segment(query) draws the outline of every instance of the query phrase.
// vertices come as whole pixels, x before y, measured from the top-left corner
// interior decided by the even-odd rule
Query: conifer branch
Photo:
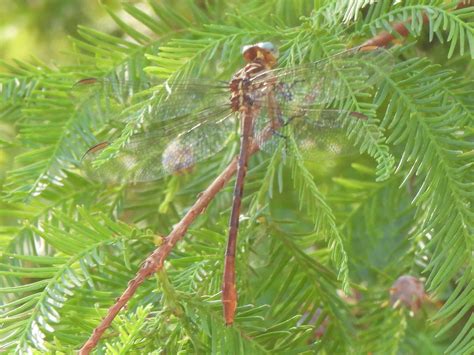
[[[219,175],[199,197],[195,203],[184,216],[179,223],[175,225],[171,233],[165,238],[163,242],[144,262],[134,278],[130,280],[126,289],[109,310],[101,322],[95,329],[88,340],[84,344],[80,350],[81,355],[89,354],[96,346],[105,332],[119,312],[128,302],[142,283],[156,272],[163,268],[164,262],[174,247],[183,237],[191,224],[197,217],[205,211],[207,207],[214,198],[231,179],[237,170],[237,158],[234,158],[224,171]],[[386,46],[395,39],[395,36],[388,32],[384,31],[363,43],[359,48],[378,47]],[[395,23],[392,26],[393,30],[403,37],[409,36],[409,31],[406,26],[411,19],[406,20],[408,21]],[[470,0],[458,4],[457,9],[474,6],[474,1]],[[259,151],[259,145],[253,142],[250,148],[249,156]],[[263,137],[264,141],[269,138],[275,128],[267,127]],[[422,14],[424,24],[429,23],[429,18],[426,14]]]

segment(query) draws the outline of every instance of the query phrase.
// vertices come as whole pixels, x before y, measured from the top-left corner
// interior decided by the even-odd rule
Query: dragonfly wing
[[[393,57],[387,50],[379,49],[369,51],[353,50],[345,51],[319,61],[287,68],[281,68],[265,71],[253,78],[254,85],[273,92],[275,99],[279,104],[283,113],[286,109],[293,110],[297,107],[313,107],[317,106],[321,108],[334,107],[344,107],[343,103],[347,98],[354,97],[372,88],[373,85],[380,81],[382,77],[380,73],[390,71],[395,62]],[[265,101],[266,97],[259,92],[255,100]],[[269,85],[269,81],[273,83]]]
[[[83,159],[83,167],[87,174],[94,179],[111,183],[133,183],[157,180],[166,175],[183,173],[192,170],[196,163],[212,156],[224,147],[230,135],[236,128],[234,114],[227,110],[214,113],[214,117],[207,116],[207,119],[190,119],[187,125],[183,123],[180,127],[181,132],[177,134],[177,128],[170,125],[165,126],[160,130],[136,134],[122,144],[119,150],[113,149],[113,143],[104,142],[96,145],[88,150]]]
[[[140,84],[136,82],[116,79],[107,79],[88,78],[78,81],[73,88],[73,94],[85,94],[88,99],[87,107],[90,111],[92,105],[101,117],[106,117],[105,121],[128,121],[130,114],[128,107],[137,112],[143,106],[147,110],[142,110],[146,116],[146,120],[169,120],[188,115],[194,112],[208,107],[228,104],[228,87],[226,83],[222,82],[199,80],[186,80],[176,83],[167,82]],[[197,116],[190,116],[189,119]]]
[[[257,128],[256,141],[259,145],[261,150],[268,152],[273,152],[277,149],[281,149],[285,152],[292,153],[294,143],[298,150],[305,160],[311,159],[311,156],[318,152],[326,152],[333,155],[347,154],[357,151],[347,143],[346,134],[343,125],[351,120],[364,120],[368,118],[359,113],[341,110],[331,109],[306,109],[303,111],[299,109],[291,113],[281,121],[281,127],[277,129],[269,136],[264,133],[270,124],[268,120],[264,124],[260,124]]]

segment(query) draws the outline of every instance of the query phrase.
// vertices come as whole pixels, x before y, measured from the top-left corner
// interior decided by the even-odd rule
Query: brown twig
[[[387,45],[396,38],[390,32],[384,31],[363,43],[360,47],[382,47]],[[404,22],[395,23],[392,27],[397,33],[406,38],[409,34],[409,30],[406,28],[406,24],[410,21],[410,19]],[[424,24],[428,23],[429,19],[424,13],[423,15],[423,22]]]
[[[175,245],[184,235],[191,224],[207,207],[216,195],[229,181],[235,173],[237,168],[237,159],[234,159],[227,167],[200,196],[196,202],[185,215],[178,224],[175,225],[172,231],[164,240],[163,244],[158,247],[145,261],[135,277],[128,283],[128,287],[109,310],[106,316],[93,332],[91,336],[79,351],[81,355],[90,353],[92,349],[96,346],[102,335],[109,326],[119,311],[123,308],[139,287],[146,279],[162,268],[165,260]],[[253,143],[250,148],[249,155],[255,154],[259,149],[257,144]],[[265,136],[272,134],[268,129]]]
[[[456,9],[460,9],[462,8],[474,6],[474,0],[463,0],[465,1],[461,1],[457,6]]]
[[[107,315],[95,329],[90,337],[80,350],[81,355],[89,354],[99,341],[105,331],[119,312],[128,302],[142,283],[148,278],[163,267],[165,261],[172,249],[184,235],[193,221],[204,212],[207,207],[217,194],[230,180],[235,173],[237,168],[237,158],[235,158],[227,167],[200,196],[196,202],[185,215],[178,224],[175,225],[172,231],[164,240],[163,244],[158,247],[145,261],[133,279],[129,281],[127,288],[108,311]],[[382,47],[387,45],[396,38],[388,32],[383,32],[360,45],[359,48],[368,47]],[[396,23],[392,26],[394,30],[402,36],[407,37],[409,32],[405,25],[411,20],[405,22]],[[458,4],[457,8],[461,8],[474,5],[474,0],[469,0]],[[255,154],[259,149],[258,144],[254,143],[250,146],[249,156]],[[275,127],[270,127],[264,134],[263,140],[267,139],[272,133]],[[423,20],[426,24],[430,19],[423,13]]]
[[[396,37],[389,32],[384,31],[379,34],[368,40],[361,45],[361,47],[381,47],[385,46],[394,40]],[[411,16],[407,21],[403,22],[396,23],[392,25],[393,30],[403,37],[407,37],[409,35],[409,31],[406,26],[408,24],[411,22]],[[459,9],[467,7],[474,6],[474,0],[467,0],[459,3],[456,7],[456,9]],[[423,24],[429,23],[429,17],[424,12],[422,15],[423,20]]]

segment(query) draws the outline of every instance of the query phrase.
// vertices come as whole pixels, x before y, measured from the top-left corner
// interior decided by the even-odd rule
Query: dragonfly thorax
[[[270,42],[263,42],[252,45],[244,46],[242,51],[244,60],[249,63],[235,74],[229,84],[231,95],[231,106],[234,111],[242,111],[243,109],[252,107],[256,101],[258,101],[268,93],[268,89],[272,89],[274,80],[265,73],[275,65],[278,56],[278,52],[274,45]],[[252,80],[258,75],[259,80]],[[268,81],[264,80],[268,77]]]
[[[241,110],[252,108],[256,102],[260,101],[268,92],[268,90],[272,88],[274,80],[273,81],[269,74],[268,80],[265,80],[267,68],[265,65],[258,62],[254,62],[248,64],[242,69],[235,74],[229,84],[229,86],[231,93],[231,106],[233,111],[243,111]],[[259,80],[252,80],[258,75]]]

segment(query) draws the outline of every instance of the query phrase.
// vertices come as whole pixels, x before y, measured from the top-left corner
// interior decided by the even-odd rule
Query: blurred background
[[[75,36],[78,25],[89,26],[108,33],[117,34],[117,26],[106,12],[106,7],[120,14],[120,0],[3,0],[0,9],[0,59],[8,60],[17,59],[28,61],[29,58],[36,57],[48,64],[67,64],[67,60],[71,60],[71,56],[63,54],[69,47],[68,36]],[[127,1],[134,4],[142,1]]]

